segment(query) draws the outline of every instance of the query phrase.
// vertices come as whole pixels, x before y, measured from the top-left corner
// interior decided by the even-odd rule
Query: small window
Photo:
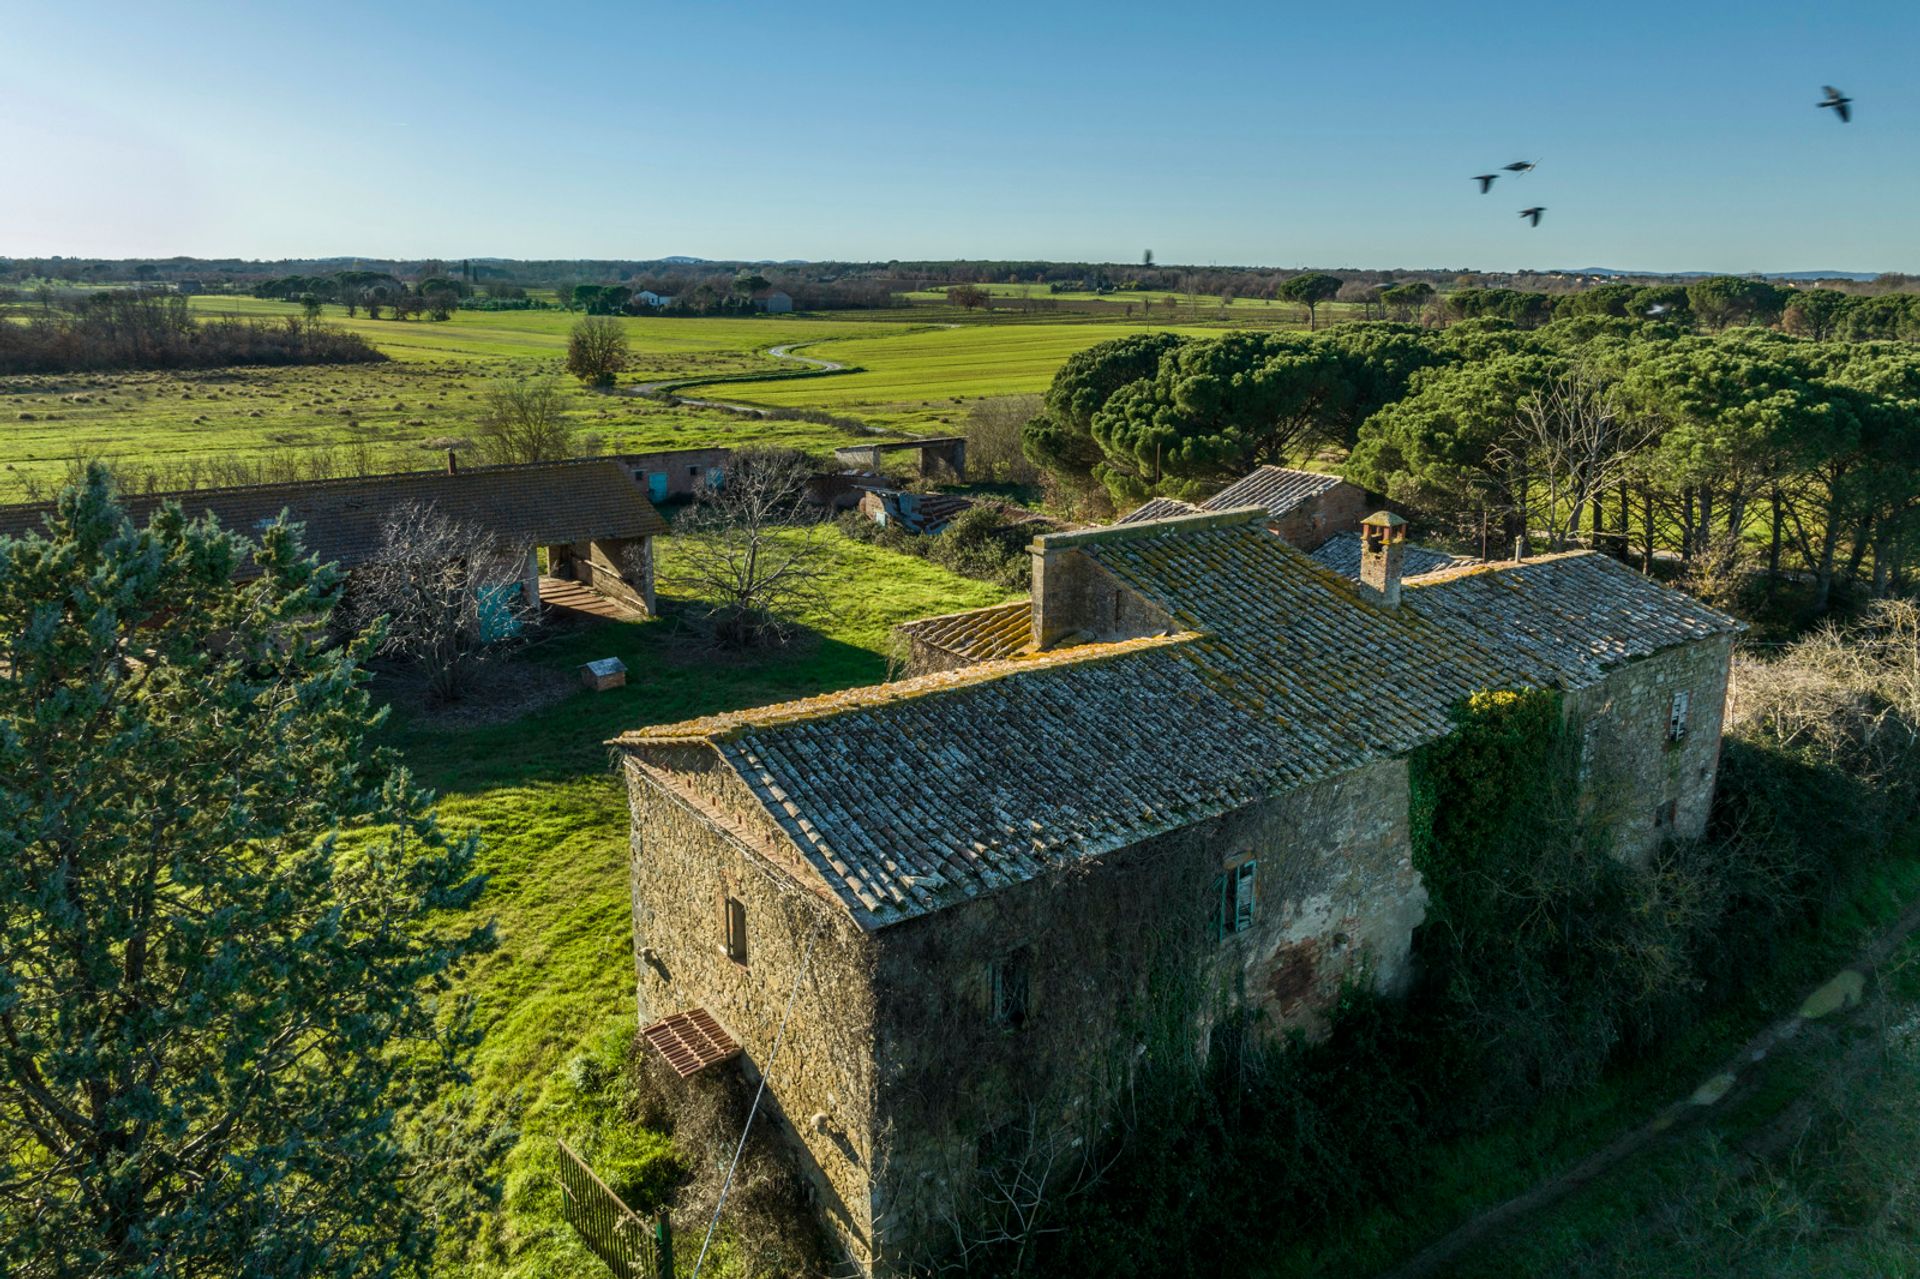
[[[735,963],[745,965],[748,961],[747,924],[744,904],[731,896],[724,896],[722,900],[722,918],[725,954]]]
[[[1024,953],[1018,953],[990,963],[989,968],[989,1014],[994,1023],[1016,1028],[1022,1025],[1027,1018],[1030,986],[1027,960]]]
[[[1239,933],[1251,928],[1254,921],[1256,902],[1257,862],[1251,858],[1228,867],[1217,879],[1218,903],[1215,925],[1216,935],[1223,937]]]
[[[1669,800],[1656,807],[1654,814],[1654,825],[1657,830],[1671,830],[1675,825],[1677,817],[1677,801]]]
[[[1690,693],[1686,689],[1674,692],[1670,706],[1669,742],[1680,742],[1687,733],[1690,707]]]

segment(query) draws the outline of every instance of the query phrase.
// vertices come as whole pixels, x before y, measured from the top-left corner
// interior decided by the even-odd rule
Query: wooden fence
[[[674,1271],[670,1223],[664,1212],[651,1224],[632,1211],[563,1139],[558,1141],[559,1155],[558,1175],[563,1199],[563,1216],[572,1225],[588,1248],[607,1264],[617,1279],[672,1279]]]

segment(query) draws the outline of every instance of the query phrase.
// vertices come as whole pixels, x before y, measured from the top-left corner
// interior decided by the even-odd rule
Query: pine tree
[[[137,530],[118,505],[104,471],[63,494],[43,533],[0,542],[0,1018],[0,1273],[46,1276],[352,1275],[401,1273],[427,1254],[434,1237],[397,1101],[443,1087],[472,1041],[462,1014],[442,993],[462,960],[491,944],[491,930],[448,918],[480,893],[472,841],[444,837],[423,794],[370,735],[379,723],[360,670],[372,637],[330,643],[327,622],[341,591],[340,575],[302,555],[296,528],[274,523],[255,545],[168,506]]]

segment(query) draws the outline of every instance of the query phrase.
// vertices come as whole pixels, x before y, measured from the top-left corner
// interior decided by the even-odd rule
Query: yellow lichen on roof
[[[944,693],[960,691],[1023,672],[1092,663],[1119,656],[1190,642],[1200,634],[1189,632],[1083,645],[980,663],[955,670],[938,672],[892,683],[858,687],[824,695],[722,713],[686,721],[631,730],[609,741],[612,746],[725,741],[749,731],[819,720]]]
[[[1571,550],[1530,557],[1520,561],[1507,560],[1475,562],[1436,570],[1403,580],[1403,589],[1416,589],[1448,583],[1484,574],[1496,574],[1519,568],[1550,563],[1598,554],[1588,550]]]

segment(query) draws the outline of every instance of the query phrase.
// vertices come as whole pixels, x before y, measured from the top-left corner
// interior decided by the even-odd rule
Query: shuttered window
[[[1690,693],[1686,690],[1679,690],[1673,694],[1670,706],[1669,741],[1678,742],[1684,738],[1687,732],[1690,707]]]
[[[989,1011],[992,1020],[997,1024],[1018,1028],[1027,1020],[1030,988],[1029,967],[1024,953],[1018,952],[989,964]]]
[[[722,896],[721,915],[725,953],[733,962],[744,965],[748,962],[747,924],[744,904],[731,896]]]
[[[1218,901],[1214,922],[1215,938],[1223,938],[1252,928],[1255,916],[1256,902],[1257,862],[1251,858],[1227,868],[1215,881]]]

